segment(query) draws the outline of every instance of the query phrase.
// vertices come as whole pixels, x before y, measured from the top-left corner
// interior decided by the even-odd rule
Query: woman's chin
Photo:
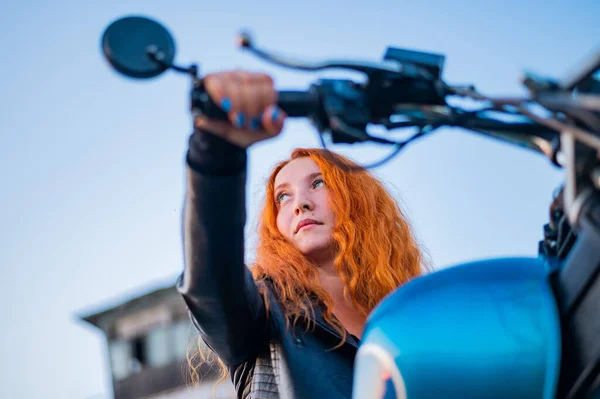
[[[304,244],[299,248],[302,254],[316,263],[328,263],[334,258],[335,254],[333,248],[330,241],[326,240],[323,240],[319,242],[302,243]]]

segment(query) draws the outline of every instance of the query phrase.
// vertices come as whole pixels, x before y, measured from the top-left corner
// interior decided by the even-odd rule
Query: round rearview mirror
[[[112,67],[120,73],[132,78],[142,79],[155,77],[168,69],[175,57],[175,43],[169,31],[159,23],[149,18],[137,16],[130,16],[116,20],[109,25],[102,36],[101,47],[105,57]]]

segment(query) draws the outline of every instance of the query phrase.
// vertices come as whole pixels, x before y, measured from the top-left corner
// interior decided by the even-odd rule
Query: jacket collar
[[[334,336],[340,340],[342,340],[342,337],[339,332],[334,329],[324,318],[325,309],[325,305],[315,297],[313,297],[313,310],[314,308],[313,316],[313,320],[318,328],[320,328],[325,331]],[[360,341],[354,336],[347,331],[346,332],[346,343],[356,348],[360,345]],[[261,278],[268,285],[273,297],[276,297],[273,285],[273,281],[270,277],[265,275]],[[282,305],[277,297],[280,306]],[[335,318],[335,315],[331,315]]]
[[[323,304],[320,302],[314,305],[314,321],[317,326],[331,334],[341,340],[343,338],[338,331],[337,331],[325,320],[324,315],[325,310]],[[347,331],[346,332],[346,342],[351,345],[357,348],[360,343],[358,339]],[[334,319],[336,315],[332,315]]]

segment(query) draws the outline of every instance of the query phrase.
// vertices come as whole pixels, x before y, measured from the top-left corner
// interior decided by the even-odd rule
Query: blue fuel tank
[[[399,399],[460,398],[514,399],[518,398],[553,399],[556,395],[560,366],[561,342],[559,315],[547,275],[547,269],[543,260],[536,258],[504,258],[472,262],[446,268],[410,281],[386,297],[373,311],[368,319],[356,360],[353,398],[395,398]]]

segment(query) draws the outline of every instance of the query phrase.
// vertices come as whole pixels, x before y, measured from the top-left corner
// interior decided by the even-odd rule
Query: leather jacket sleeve
[[[246,151],[208,133],[195,132],[190,139],[190,146],[187,157],[187,182],[183,218],[183,236],[185,269],[178,282],[177,286],[188,307],[194,322],[206,344],[228,365],[240,364],[256,354],[260,345],[266,338],[266,313],[264,303],[251,274],[244,262],[245,188],[246,178]]]

